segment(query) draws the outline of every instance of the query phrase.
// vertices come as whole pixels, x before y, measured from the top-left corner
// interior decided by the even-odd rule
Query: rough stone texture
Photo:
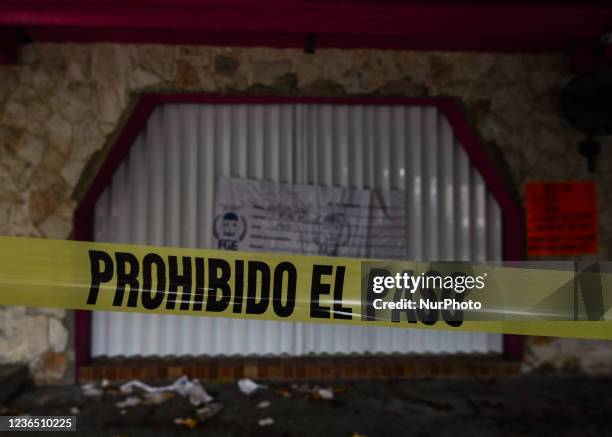
[[[320,50],[313,56],[298,50],[222,48],[188,46],[35,44],[24,47],[17,65],[0,67],[0,234],[58,238],[67,238],[71,230],[71,217],[83,190],[104,158],[104,154],[139,93],[150,91],[324,95],[446,96],[456,98],[502,172],[519,198],[526,180],[579,179],[588,177],[585,163],[575,149],[583,136],[560,119],[557,98],[570,69],[567,59],[559,55],[522,55],[354,50]],[[70,372],[73,351],[58,323],[72,334],[71,315],[29,309],[1,308],[0,362],[28,362],[38,382],[67,378]],[[528,342],[525,369],[549,367],[557,369],[576,368],[585,371],[612,371],[612,349],[606,343],[552,339],[546,343],[533,339]],[[598,259],[610,258],[612,247],[612,148],[604,144],[595,177],[599,185],[601,236]]]

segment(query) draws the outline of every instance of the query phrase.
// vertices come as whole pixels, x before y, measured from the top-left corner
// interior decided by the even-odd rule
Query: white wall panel
[[[433,107],[341,105],[207,105],[179,104],[159,106],[97,203],[95,213],[95,240],[103,241],[187,247],[211,247],[212,227],[216,182],[220,176],[261,179],[284,183],[304,183],[329,186],[402,190],[406,197],[407,260],[501,260],[501,212],[479,174],[471,166],[448,121]],[[199,317],[95,312],[93,318],[92,356],[141,355],[217,355],[284,354],[428,352],[437,353],[502,351],[501,335],[292,323]]]

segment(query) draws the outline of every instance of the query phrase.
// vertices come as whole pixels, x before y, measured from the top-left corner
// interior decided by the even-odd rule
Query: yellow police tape
[[[608,311],[612,303],[609,293],[612,275],[597,273],[603,288],[598,301],[602,309],[595,317],[588,316],[588,298],[565,290],[575,272],[484,266],[470,266],[472,274],[490,276],[492,287],[470,292],[472,297],[480,293],[483,308],[477,311],[393,308],[400,300],[410,296],[396,291],[371,294],[372,268],[387,267],[390,274],[412,265],[411,274],[425,277],[432,264],[404,262],[382,262],[345,258],[174,248],[13,237],[0,237],[0,304],[77,309],[206,316],[301,322],[432,329],[589,338],[612,339],[612,325],[608,320]],[[534,308],[542,308],[541,302],[554,308],[543,317],[539,310],[529,313]],[[394,302],[390,308],[380,309],[384,302]],[[434,291],[429,297],[440,300],[442,296]],[[555,292],[565,297],[551,299]]]

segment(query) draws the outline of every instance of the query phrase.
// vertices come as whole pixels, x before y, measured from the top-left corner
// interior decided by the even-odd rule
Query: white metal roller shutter
[[[95,213],[95,240],[104,241],[188,247],[211,247],[212,223],[216,182],[221,175],[281,182],[364,188],[398,189],[405,192],[407,211],[407,258],[418,260],[501,260],[501,212],[477,171],[473,169],[444,116],[432,107],[298,104],[248,105],[169,104],[157,108],[97,203]],[[250,355],[328,353],[501,352],[501,335],[271,322],[185,316],[172,316],[95,312],[93,316],[92,356],[179,355]]]

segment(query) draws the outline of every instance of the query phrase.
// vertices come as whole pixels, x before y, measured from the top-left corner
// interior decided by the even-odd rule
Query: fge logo
[[[243,240],[246,235],[247,229],[247,224],[245,219],[234,212],[229,211],[215,217],[213,227],[213,232],[214,236],[218,241],[218,249],[234,250],[238,250],[239,246],[239,242]]]

